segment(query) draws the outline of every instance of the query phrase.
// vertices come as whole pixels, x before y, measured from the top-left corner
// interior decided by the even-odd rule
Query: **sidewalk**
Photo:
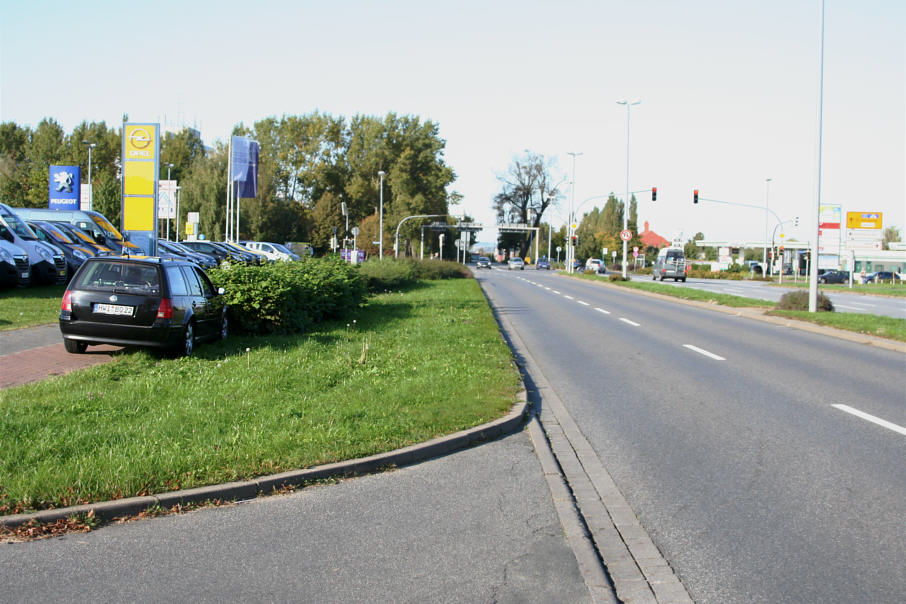
[[[120,346],[91,346],[85,354],[72,354],[65,351],[59,328],[56,324],[47,325],[0,332],[0,389],[7,388],[41,380],[57,375],[62,375],[91,366],[110,361],[112,352],[120,350]]]

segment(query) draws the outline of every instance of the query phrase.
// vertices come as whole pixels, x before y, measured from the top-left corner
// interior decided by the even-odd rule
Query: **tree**
[[[889,226],[884,229],[883,233],[882,248],[886,250],[890,250],[890,243],[895,242],[901,242],[901,236],[900,232],[898,228],[894,226]]]
[[[516,223],[536,227],[540,226],[545,210],[558,200],[561,194],[558,188],[563,180],[556,183],[551,171],[555,168],[553,160],[546,159],[543,155],[526,151],[523,156],[515,158],[506,173],[497,177],[503,184],[502,190],[495,196],[493,207],[496,212],[498,224]],[[524,257],[530,248],[535,231],[527,231],[518,237],[519,256]],[[506,239],[500,238],[501,247],[506,247],[505,243]]]
[[[696,242],[705,239],[704,233],[698,232],[684,245],[684,252],[685,256],[689,261],[693,261],[703,255],[704,250],[696,245]]]

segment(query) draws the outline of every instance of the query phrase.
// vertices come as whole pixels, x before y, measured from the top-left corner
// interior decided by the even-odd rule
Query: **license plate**
[[[94,312],[99,314],[122,315],[131,316],[133,313],[133,307],[129,306],[108,304],[99,304],[94,305]]]

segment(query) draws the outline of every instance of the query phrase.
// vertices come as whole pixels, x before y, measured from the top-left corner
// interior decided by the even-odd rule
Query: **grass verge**
[[[112,363],[0,392],[0,513],[16,513],[219,483],[374,454],[423,441],[503,417],[513,404],[520,383],[508,348],[502,339],[488,304],[475,280],[424,281],[409,291],[377,295],[349,321],[326,323],[304,336],[238,337],[199,347],[194,358],[166,359],[145,351],[124,351]]]
[[[834,312],[826,312],[810,313],[806,311],[770,310],[766,314],[774,316],[780,316],[809,322],[825,326],[906,342],[906,319],[899,319],[885,316],[856,313]]]
[[[0,331],[10,330],[56,322],[60,312],[60,304],[66,285],[47,285],[27,288],[12,288],[0,290]]]
[[[906,284],[898,284],[881,283],[877,284],[854,284],[852,288],[844,284],[819,284],[819,290],[846,293],[866,294],[895,297],[906,297]],[[796,282],[784,280],[783,284],[774,282],[768,285],[780,287],[797,288],[808,288],[808,282]]]
[[[579,278],[607,281],[617,286],[663,294],[678,298],[718,304],[734,307],[753,307],[770,308],[774,306],[773,302],[764,300],[717,293],[684,287],[678,287],[654,282],[636,281],[610,281],[608,276],[578,274]]]

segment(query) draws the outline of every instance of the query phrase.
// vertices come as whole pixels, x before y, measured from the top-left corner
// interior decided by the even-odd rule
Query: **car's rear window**
[[[160,293],[160,276],[158,267],[125,262],[94,262],[88,264],[79,273],[75,281],[69,288],[74,289],[79,289],[153,295]]]
[[[678,252],[668,252],[666,256],[667,260],[681,260],[684,258],[684,254],[681,252],[676,251]]]

